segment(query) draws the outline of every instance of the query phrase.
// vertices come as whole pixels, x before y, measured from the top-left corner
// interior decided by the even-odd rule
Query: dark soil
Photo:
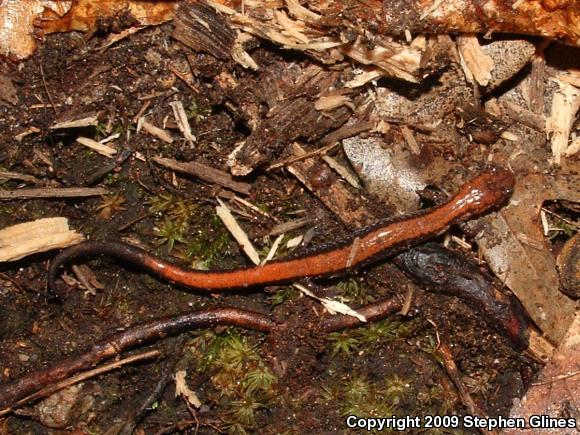
[[[71,281],[59,280],[59,304],[46,299],[46,270],[54,251],[0,266],[0,383],[59,361],[122,328],[156,317],[212,306],[237,306],[268,313],[288,326],[269,335],[226,328],[186,333],[182,342],[172,338],[150,345],[163,351],[161,359],[128,366],[82,383],[67,409],[64,400],[22,409],[1,420],[2,433],[103,433],[127,419],[127,412],[139,405],[142,394],[154,389],[169,358],[179,370],[186,370],[188,383],[203,403],[198,411],[189,410],[184,398],[176,398],[172,381],[138,426],[139,433],[311,433],[346,432],[346,415],[465,415],[465,409],[436,355],[437,327],[447,329],[455,360],[476,403],[490,415],[507,415],[514,399],[520,397],[537,367],[515,350],[476,313],[457,299],[425,293],[388,262],[361,270],[356,276],[318,281],[326,286],[342,282],[333,292],[347,296],[353,306],[391,294],[403,294],[412,286],[419,297],[409,316],[398,316],[354,330],[322,336],[315,326],[322,305],[284,286],[213,296],[203,295],[162,282],[124,264],[103,258],[86,261],[103,287],[93,294]],[[215,215],[216,196],[224,190],[140,160],[135,154],[198,161],[227,172],[226,156],[250,133],[242,118],[226,103],[232,99],[216,84],[216,76],[225,71],[250,84],[258,74],[202,54],[189,54],[195,81],[195,91],[169,71],[169,64],[184,71],[188,65],[184,47],[172,39],[170,24],[141,31],[101,52],[104,38],[73,33],[50,36],[35,56],[10,71],[18,86],[19,106],[0,105],[0,169],[33,175],[41,186],[105,186],[111,195],[95,198],[9,201],[0,203],[0,227],[50,216],[66,216],[71,226],[93,240],[131,239],[151,251],[191,266],[223,269],[251,265]],[[243,180],[253,185],[248,200],[281,222],[305,216],[313,217],[316,229],[311,247],[350,231],[283,169],[255,174]],[[148,101],[147,120],[181,138],[168,103],[176,99],[183,101],[197,142],[192,145],[179,138],[169,145],[137,129],[134,117]],[[79,135],[99,140],[116,132],[121,133],[114,146],[134,152],[130,158],[100,178],[94,176],[112,161],[74,142]],[[245,208],[245,216],[237,215],[252,241],[266,253],[274,238],[266,236],[276,221]],[[310,59],[265,45],[254,49],[252,57],[266,68],[286,68],[293,62],[306,66]],[[74,130],[48,130],[54,122],[99,112],[99,126]],[[234,98],[256,102],[265,114],[267,107],[250,88]],[[33,126],[41,131],[17,141],[14,136]],[[3,189],[16,189],[21,183],[13,180],[2,182]],[[425,433],[474,433],[469,429]],[[291,237],[304,233],[304,229],[286,235]]]

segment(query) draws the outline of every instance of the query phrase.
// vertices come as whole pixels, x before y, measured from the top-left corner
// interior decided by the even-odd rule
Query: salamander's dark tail
[[[56,291],[56,282],[61,267],[78,258],[87,257],[93,257],[97,255],[104,255],[119,259],[138,266],[144,266],[143,257],[147,255],[146,251],[130,245],[114,242],[103,242],[89,241],[64,249],[54,258],[49,267],[47,281],[47,293],[50,300],[59,300]]]

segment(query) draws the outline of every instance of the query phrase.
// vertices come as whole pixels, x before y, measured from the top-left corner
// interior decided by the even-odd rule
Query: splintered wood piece
[[[277,77],[272,77],[272,83],[268,86],[274,86],[281,91],[266,117],[259,118],[250,136],[231,153],[227,161],[233,174],[241,176],[249,174],[257,167],[271,161],[273,156],[279,153],[286,145],[299,138],[306,138],[310,140],[315,140],[340,127],[352,116],[352,110],[345,106],[322,112],[316,109],[316,101],[311,97],[320,94],[320,90],[338,86],[342,75],[333,71],[325,71],[316,65],[312,65],[294,75],[289,72],[283,72]],[[240,84],[227,82],[233,92]],[[353,96],[352,101],[357,103],[357,99]]]
[[[554,94],[552,102],[551,114],[546,123],[546,131],[551,134],[551,146],[554,164],[560,164],[562,156],[571,154],[568,151],[568,143],[572,126],[576,118],[576,114],[580,107],[580,89],[566,83],[556,80],[560,87],[558,91]]]
[[[30,175],[24,174],[8,171],[0,171],[0,179],[7,180],[11,180],[9,179],[33,183],[38,182],[38,179],[35,177]]]
[[[259,255],[245,232],[240,226],[225,203],[218,198],[217,199],[220,205],[216,207],[216,212],[218,216],[222,221],[228,230],[240,245],[245,253],[252,262],[256,265],[260,264],[260,260]]]
[[[180,370],[175,373],[174,378],[176,386],[175,389],[175,396],[177,397],[181,396],[191,405],[195,408],[198,409],[203,405],[196,393],[187,386],[186,377],[188,373],[184,370]]]
[[[117,150],[109,146],[108,146],[89,138],[80,136],[75,140],[82,145],[87,147],[104,156],[111,158],[117,153]]]
[[[170,103],[175,119],[180,130],[187,141],[191,144],[197,140],[193,135],[191,129],[185,110],[181,101],[175,101]]]
[[[487,86],[491,78],[491,72],[494,66],[493,61],[490,56],[483,51],[475,35],[458,36],[458,47],[461,58],[461,64],[465,74],[469,81],[483,86]]]
[[[63,217],[56,217],[54,218],[46,218],[15,225],[0,230],[0,261],[14,261],[30,255],[58,248],[64,248],[82,242],[85,238],[75,231],[69,229],[68,220]]]
[[[65,129],[78,128],[92,126],[98,126],[98,114],[93,114],[95,115],[90,115],[79,119],[75,119],[58,122],[49,127],[50,130]]]
[[[220,185],[237,192],[247,195],[250,193],[251,186],[247,183],[240,182],[233,180],[232,176],[225,172],[195,161],[185,162],[181,162],[171,159],[160,157],[154,157],[150,159],[160,165],[171,169],[175,171],[188,174],[207,182]]]
[[[137,132],[141,129],[145,130],[147,133],[167,143],[173,143],[173,139],[169,132],[150,123],[143,117],[138,119]]]
[[[343,303],[332,299],[320,297],[316,295],[311,291],[304,286],[300,284],[294,284],[294,287],[298,289],[301,293],[314,299],[320,302],[331,315],[341,314],[346,315],[353,317],[357,319],[362,323],[366,323],[367,321],[366,317],[358,312],[347,305]]]

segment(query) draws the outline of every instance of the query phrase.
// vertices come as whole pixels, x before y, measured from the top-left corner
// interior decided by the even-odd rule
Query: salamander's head
[[[503,205],[512,194],[515,182],[514,176],[512,172],[504,169],[496,168],[485,171],[461,187],[455,198],[459,207],[466,211],[466,217],[476,216],[482,214],[492,208]]]

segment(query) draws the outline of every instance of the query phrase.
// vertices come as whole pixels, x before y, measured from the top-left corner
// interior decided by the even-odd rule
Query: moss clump
[[[277,380],[276,376],[272,373],[258,352],[256,346],[249,343],[248,339],[233,328],[229,328],[220,334],[209,331],[203,332],[194,339],[190,347],[194,362],[199,373],[212,373],[209,384],[205,392],[207,401],[219,406],[223,410],[220,416],[228,433],[243,433],[256,428],[256,413],[270,405],[274,399],[274,391]]]
[[[170,194],[163,194],[150,197],[147,203],[150,213],[155,216],[156,224],[154,229],[158,247],[163,247],[168,254],[175,250],[175,255],[191,262],[193,267],[200,269],[206,269],[214,265],[217,260],[230,253],[230,236],[218,217],[214,214],[208,215],[207,210],[203,209],[198,205],[186,199],[179,199]]]
[[[350,356],[353,352],[372,350],[373,346],[390,342],[403,337],[410,335],[416,327],[416,321],[403,322],[389,319],[382,319],[384,320],[372,323],[364,327],[329,334],[329,338],[331,350],[333,356],[337,355],[346,357]]]

